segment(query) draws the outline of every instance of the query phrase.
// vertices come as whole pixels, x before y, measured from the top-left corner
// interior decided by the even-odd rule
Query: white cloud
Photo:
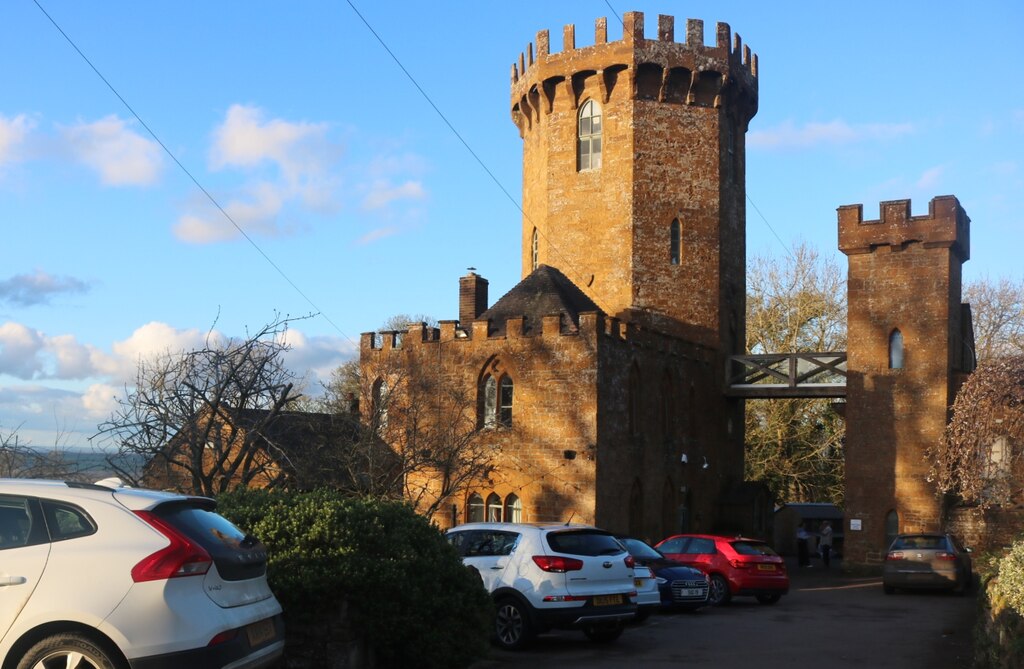
[[[159,176],[162,166],[162,154],[159,145],[131,130],[123,120],[113,115],[92,123],[83,123],[62,129],[64,137],[76,159],[99,173],[104,184],[111,185],[146,185],[154,183]]]
[[[408,181],[400,185],[396,186],[384,181],[373,183],[368,194],[364,199],[362,205],[364,209],[370,210],[383,208],[398,200],[421,200],[426,197],[426,193],[421,183],[417,181]]]
[[[387,227],[377,228],[363,235],[357,240],[356,244],[360,246],[366,245],[388,237],[393,236],[399,233],[399,229],[394,226],[389,226]]]
[[[30,306],[48,303],[53,295],[64,293],[83,293],[88,289],[88,285],[80,280],[69,277],[58,277],[37,269],[34,273],[16,275],[8,279],[0,281],[0,302],[4,301],[21,306]]]
[[[80,396],[81,405],[90,417],[102,419],[110,416],[118,405],[117,398],[124,395],[124,387],[117,387],[106,384],[91,384]]]
[[[829,145],[840,145],[857,143],[867,141],[888,140],[912,133],[915,129],[911,123],[893,124],[864,124],[850,125],[845,121],[837,119],[826,123],[809,122],[798,128],[792,121],[787,121],[772,129],[753,131],[747,134],[747,145],[752,148],[775,149],[798,149]]]
[[[125,380],[133,378],[140,360],[166,353],[176,353],[205,347],[209,336],[210,344],[223,340],[222,334],[216,332],[210,333],[197,329],[178,330],[167,324],[154,321],[137,328],[127,339],[115,342],[112,346],[113,356],[108,359],[108,364],[101,369],[103,373],[116,379]]]
[[[0,115],[0,167],[6,163],[14,162],[21,159],[22,147],[28,135],[35,128],[35,122],[22,114],[11,118]]]
[[[334,369],[358,354],[358,344],[344,337],[338,336],[308,336],[293,328],[289,328],[282,341],[291,348],[283,355],[287,368],[300,373],[307,369],[310,376],[309,381],[313,384],[328,380]],[[315,392],[316,388],[310,388],[308,392]]]
[[[207,201],[205,206],[197,204],[195,209],[202,209],[203,214],[193,213],[182,215],[172,231],[180,241],[196,244],[205,244],[231,240],[241,236],[238,227],[248,233],[258,233],[269,237],[286,235],[293,230],[282,224],[279,218],[287,198],[276,185],[264,182],[254,185],[247,190],[246,197],[233,200],[223,206],[223,213]]]
[[[923,190],[933,190],[940,183],[946,168],[942,165],[938,165],[924,171],[915,184],[916,188]]]
[[[41,374],[43,367],[40,355],[45,348],[45,338],[39,332],[17,323],[7,322],[0,325],[0,374],[6,374],[23,379],[31,379]]]

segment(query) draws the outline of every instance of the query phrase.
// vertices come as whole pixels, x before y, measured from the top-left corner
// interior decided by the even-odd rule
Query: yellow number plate
[[[593,597],[593,605],[596,606],[617,605],[622,603],[622,599],[621,595],[603,595]]]
[[[275,628],[272,619],[268,618],[251,624],[246,627],[246,633],[251,647],[255,647],[272,640],[275,636]]]
[[[765,571],[775,571],[775,565],[771,564],[758,564],[757,568],[760,570]]]

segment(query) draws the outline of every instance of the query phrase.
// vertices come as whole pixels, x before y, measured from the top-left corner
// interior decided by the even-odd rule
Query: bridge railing
[[[731,356],[728,363],[727,376],[727,394],[734,397],[755,398],[837,398],[846,396],[846,372],[847,352],[805,352],[801,353],[787,353]]]

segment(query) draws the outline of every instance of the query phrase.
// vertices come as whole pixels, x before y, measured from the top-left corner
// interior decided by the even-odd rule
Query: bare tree
[[[177,353],[169,352],[139,362],[134,388],[126,388],[124,396],[109,420],[101,424],[96,437],[115,446],[119,455],[138,456],[146,463],[144,471],[129,471],[112,461],[119,474],[137,486],[143,477],[150,477],[149,485],[157,484],[207,496],[255,483],[269,487],[282,484],[288,475],[281,465],[288,456],[265,437],[269,426],[299,396],[294,390],[294,375],[283,366],[282,355],[289,349],[283,340],[289,323],[297,319],[278,317],[247,338],[215,341],[211,336],[203,349]]]
[[[84,472],[81,461],[68,451],[63,444],[65,437],[63,429],[57,431],[52,448],[38,448],[20,439],[18,428],[7,431],[0,429],[0,478],[40,478],[66,480],[80,480],[86,477],[88,472]]]
[[[963,300],[971,305],[977,360],[984,361],[1000,356],[1017,355],[1024,354],[1024,281],[1015,281],[1005,277],[994,280],[986,277],[964,285]]]
[[[747,276],[747,350],[751,353],[810,352],[843,351],[846,344],[846,324],[845,281],[839,266],[833,261],[821,258],[815,250],[805,245],[798,245],[785,260],[769,256],[756,257],[750,264]],[[785,501],[824,501],[841,502],[843,493],[845,424],[827,399],[775,399],[771,400],[747,400],[746,405],[746,437],[745,474],[748,479],[765,481],[778,499]]]
[[[946,430],[944,440],[927,451],[927,456],[932,463],[930,478],[949,504],[959,502],[984,508],[1022,502],[1021,485],[1024,477],[1024,354],[985,359],[968,378],[957,394],[953,407],[953,417]]]

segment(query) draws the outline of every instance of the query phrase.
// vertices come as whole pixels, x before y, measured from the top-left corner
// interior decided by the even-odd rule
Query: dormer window
[[[578,119],[578,158],[577,167],[578,171],[584,171],[597,169],[601,168],[602,136],[602,123],[600,106],[594,100],[588,100],[581,106]]]

